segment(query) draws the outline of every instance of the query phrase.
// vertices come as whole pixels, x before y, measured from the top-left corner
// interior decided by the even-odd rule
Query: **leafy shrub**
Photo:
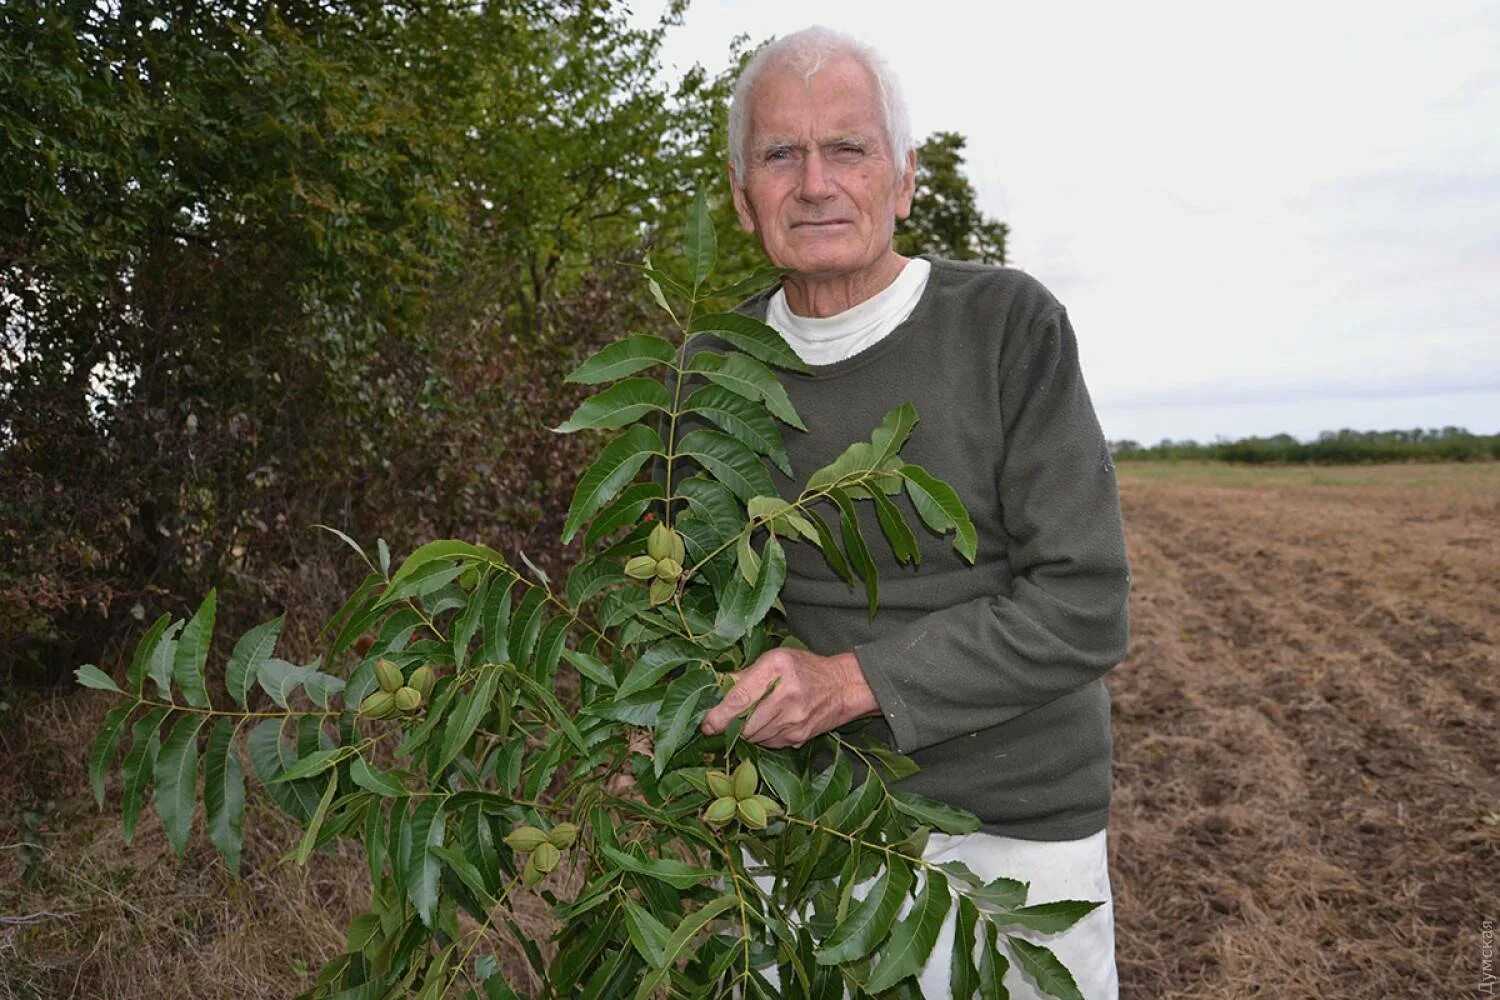
[[[558,585],[524,559],[519,569],[490,547],[451,539],[428,543],[394,566],[384,541],[370,554],[346,537],[370,571],[326,627],[326,655],[301,666],[275,657],[281,617],[245,633],[224,664],[223,693],[211,694],[205,674],[217,603],[212,592],[187,622],[158,618],[140,642],[120,684],[94,665],[77,670],[81,684],[120,693],[89,758],[94,792],[103,803],[106,775],[123,744],[123,830],[132,835],[149,789],[169,841],[183,852],[200,793],[210,838],[232,870],[240,863],[247,759],[265,794],[304,828],[291,857],[300,864],[340,836],[360,842],[368,858],[372,902],[349,926],[347,951],[324,967],[308,997],[518,995],[482,944],[496,924],[513,929],[549,995],[779,996],[772,969],[789,992],[815,997],[909,991],[947,913],[956,907],[955,994],[997,996],[1012,960],[1052,996],[1078,997],[1071,977],[1049,950],[1007,932],[1063,930],[1099,904],[1071,900],[1026,906],[1027,885],[1005,878],[984,882],[960,863],[928,864],[921,855],[929,831],[972,832],[975,817],[890,785],[915,770],[910,760],[849,730],[827,734],[798,749],[766,749],[738,739],[741,718],[723,734],[705,737],[698,726],[736,671],[788,637],[773,610],[786,573],[784,544],[814,544],[846,579],[863,578],[874,614],[876,581],[854,504],[875,503],[887,542],[909,552],[913,530],[891,497],[904,492],[921,521],[972,560],[975,532],[955,491],[899,455],[917,414],[905,403],[789,500],[777,496],[762,460],[786,462],[777,422],[801,424],[771,370],[804,367],[772,329],[738,314],[705,311],[707,301],[737,298],[770,282],[774,273],[711,288],[716,242],[701,194],[688,222],[683,274],[644,267],[650,291],[674,322],[676,342],[641,333],[612,343],[582,363],[571,381],[602,387],[560,429],[619,430],[579,479],[562,534],[582,538],[586,555]],[[540,894],[560,924],[551,961],[514,926],[509,906],[523,891]],[[732,349],[687,350],[708,336]],[[654,458],[663,474],[641,478]]]

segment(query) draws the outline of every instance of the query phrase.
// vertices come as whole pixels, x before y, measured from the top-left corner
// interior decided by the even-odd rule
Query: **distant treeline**
[[[1352,464],[1394,462],[1480,461],[1500,459],[1500,434],[1480,435],[1456,426],[1437,429],[1370,431],[1339,430],[1322,432],[1315,441],[1305,442],[1287,434],[1202,444],[1192,440],[1178,441],[1166,439],[1151,447],[1131,440],[1110,442],[1116,460],[1189,460],[1255,463]]]

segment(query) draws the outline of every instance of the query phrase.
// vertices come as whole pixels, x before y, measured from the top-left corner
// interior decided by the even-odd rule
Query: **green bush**
[[[704,736],[699,724],[734,672],[789,638],[773,609],[786,574],[785,544],[813,544],[850,583],[861,577],[874,615],[877,587],[855,504],[875,504],[887,543],[914,558],[907,510],[973,560],[975,531],[954,490],[899,454],[918,416],[904,403],[788,500],[777,496],[763,461],[786,464],[778,423],[801,425],[771,368],[804,368],[774,330],[739,314],[708,311],[709,300],[737,300],[775,276],[712,284],[716,242],[701,195],[687,224],[682,271],[643,270],[652,295],[673,320],[674,340],[638,333],[603,347],[570,376],[599,390],[559,429],[617,431],[577,482],[562,536],[582,539],[585,556],[557,583],[525,560],[519,569],[490,547],[450,539],[421,546],[397,566],[382,541],[372,555],[348,539],[369,572],[326,629],[326,653],[308,665],[275,657],[280,617],[240,637],[223,669],[223,692],[211,692],[206,669],[217,606],[212,592],[186,623],[162,615],[139,644],[121,683],[93,665],[78,669],[80,683],[120,694],[89,759],[96,796],[123,746],[123,828],[131,836],[149,791],[171,844],[183,851],[200,795],[210,838],[232,869],[239,865],[248,762],[264,793],[304,829],[290,857],[301,864],[339,837],[360,843],[369,861],[371,906],[349,925],[347,952],[325,965],[308,997],[518,995],[483,944],[522,892],[539,895],[559,922],[552,959],[517,931],[548,996],[778,996],[771,969],[788,992],[811,997],[908,992],[950,909],[956,913],[955,994],[995,996],[1012,961],[1051,996],[1079,997],[1072,978],[1050,951],[1010,932],[1064,930],[1099,904],[1073,900],[1026,905],[1026,884],[1003,878],[984,882],[960,863],[928,864],[921,855],[929,831],[973,832],[974,816],[890,785],[915,769],[910,760],[851,731],[826,734],[799,749],[767,749],[739,740],[740,718],[724,734]],[[729,349],[687,350],[699,338]],[[640,476],[654,460],[661,476]]]

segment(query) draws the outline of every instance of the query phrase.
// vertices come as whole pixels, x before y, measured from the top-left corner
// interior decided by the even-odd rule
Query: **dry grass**
[[[1134,643],[1114,680],[1117,756],[1114,838],[1122,984],[1130,997],[1319,998],[1336,996],[1429,997],[1461,995],[1478,981],[1480,921],[1500,911],[1500,828],[1492,825],[1500,793],[1500,736],[1494,680],[1500,632],[1500,483],[1494,468],[1411,466],[1341,470],[1217,470],[1124,466],[1121,474],[1134,571]]]

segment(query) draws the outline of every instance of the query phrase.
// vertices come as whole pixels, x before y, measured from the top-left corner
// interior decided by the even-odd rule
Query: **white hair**
[[[746,181],[746,166],[750,111],[755,87],[763,75],[770,69],[788,69],[808,80],[831,61],[844,56],[851,57],[870,73],[875,84],[888,144],[893,154],[895,169],[900,173],[915,145],[912,137],[909,112],[896,77],[883,57],[871,46],[843,33],[821,26],[813,26],[775,40],[761,47],[749,61],[736,82],[731,99],[728,124],[729,157],[738,185],[743,188]]]

